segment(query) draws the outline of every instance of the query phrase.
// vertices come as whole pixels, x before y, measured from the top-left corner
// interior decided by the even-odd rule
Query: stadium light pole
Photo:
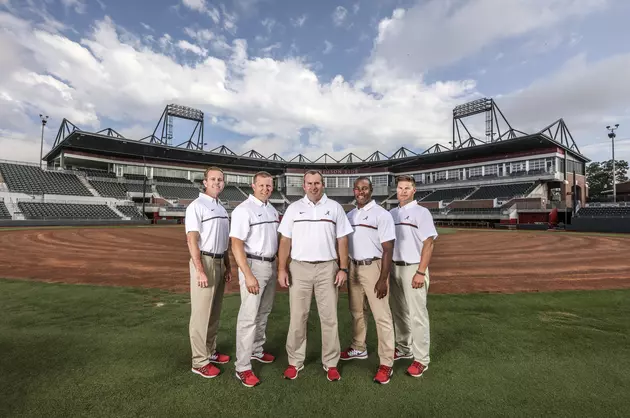
[[[145,213],[146,190],[146,180],[147,176],[146,161],[144,154],[143,156],[144,173],[143,186],[143,193],[142,208],[142,212],[143,216],[146,216]]]
[[[43,150],[43,146],[44,128],[46,124],[49,117],[50,116],[45,116],[41,114],[39,114],[42,126],[41,130],[41,134],[40,155],[40,160],[39,158],[40,169],[42,168]]]
[[[619,124],[615,124],[615,126],[611,128],[612,127],[608,126],[605,128],[610,131],[609,132],[608,137],[611,138],[612,144],[612,177],[613,197],[613,202],[616,203],[616,172],[615,165],[614,144],[614,140],[616,136],[617,135],[613,132],[619,127]]]

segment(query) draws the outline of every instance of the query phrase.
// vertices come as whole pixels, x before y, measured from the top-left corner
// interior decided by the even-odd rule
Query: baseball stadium
[[[42,164],[0,160],[0,303],[5,309],[0,326],[1,416],[186,416],[208,413],[214,416],[364,416],[396,413],[401,416],[625,416],[630,408],[628,369],[630,365],[630,261],[630,205],[589,203],[585,165],[591,160],[582,154],[565,121],[560,118],[532,133],[513,128],[493,98],[483,98],[453,108],[451,142],[416,151],[402,147],[389,156],[378,150],[367,156],[347,155],[335,158],[326,153],[313,160],[300,153],[291,158],[252,149],[240,155],[223,145],[207,151],[204,146],[204,112],[174,103],[165,107],[152,134],[140,139],[125,137],[112,128],[89,133],[65,118],[59,127],[51,150],[42,156]],[[262,169],[273,176],[274,190],[269,201],[282,215],[290,204],[304,197],[303,180],[306,170],[322,172],[326,195],[348,211],[354,208],[353,182],[360,176],[370,177],[375,201],[388,210],[397,206],[396,177],[409,174],[416,179],[415,200],[430,211],[439,234],[432,257],[430,297],[432,367],[421,379],[408,379],[398,364],[388,386],[373,385],[370,377],[376,365],[376,331],[372,320],[368,326],[368,360],[341,365],[342,381],[329,383],[318,367],[307,367],[294,383],[281,379],[290,308],[286,292],[278,292],[267,330],[267,347],[277,355],[276,363],[256,368],[264,384],[252,390],[243,388],[234,377],[233,364],[225,364],[223,377],[202,382],[189,372],[189,255],[183,223],[188,205],[202,192],[204,171],[211,166],[222,168],[226,185],[218,199],[229,213],[250,196],[253,175]],[[225,352],[234,353],[234,333],[240,301],[238,279],[227,285],[218,341]],[[313,306],[308,324],[307,364],[320,362],[320,326]],[[339,334],[342,346],[349,343],[351,322],[345,291],[339,295]],[[470,119],[483,114],[485,135],[473,136]],[[173,129],[175,120],[184,120],[192,129],[184,134]],[[233,277],[237,277],[236,262],[232,262]]]

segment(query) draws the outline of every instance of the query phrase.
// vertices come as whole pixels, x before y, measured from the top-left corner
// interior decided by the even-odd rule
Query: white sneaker
[[[395,352],[394,360],[406,359],[410,359],[413,358],[413,354],[410,353],[406,354],[399,349],[397,348],[396,347]]]
[[[340,354],[340,359],[342,360],[363,359],[367,359],[368,355],[367,350],[363,351],[360,351],[352,348],[348,348]]]

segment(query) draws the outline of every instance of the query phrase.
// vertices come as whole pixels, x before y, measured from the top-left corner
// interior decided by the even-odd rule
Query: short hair
[[[309,170],[304,173],[304,175],[303,180],[305,181],[306,174],[307,175],[319,175],[322,181],[323,184],[324,180],[324,177],[322,173],[318,170]]]
[[[211,166],[207,168],[206,168],[203,179],[205,180],[207,178],[208,172],[213,171],[218,171],[224,174],[223,170],[220,168],[215,166]]]
[[[265,171],[258,171],[253,177],[253,178],[252,182],[255,183],[258,177],[267,178],[273,178],[273,176],[269,173]]]
[[[399,182],[404,181],[410,182],[415,187],[416,185],[416,181],[414,177],[410,175],[401,175],[396,178],[396,184],[398,185]]]
[[[357,183],[360,181],[367,181],[369,185],[370,190],[373,190],[373,186],[371,180],[368,176],[361,176],[357,178],[356,178],[354,182],[354,187],[356,187]]]

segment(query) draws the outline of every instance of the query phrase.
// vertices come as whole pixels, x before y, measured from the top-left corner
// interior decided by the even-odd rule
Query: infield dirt
[[[580,289],[601,289],[630,288],[630,238],[551,232],[503,232],[468,230],[459,230],[455,233],[441,235],[436,242],[430,269],[431,277],[431,293],[499,292],[504,293]],[[8,230],[0,231],[0,277],[56,282],[157,288],[185,293],[189,290],[188,255],[183,226],[134,228],[87,228]],[[232,280],[228,287],[229,292],[239,291],[235,266]]]

